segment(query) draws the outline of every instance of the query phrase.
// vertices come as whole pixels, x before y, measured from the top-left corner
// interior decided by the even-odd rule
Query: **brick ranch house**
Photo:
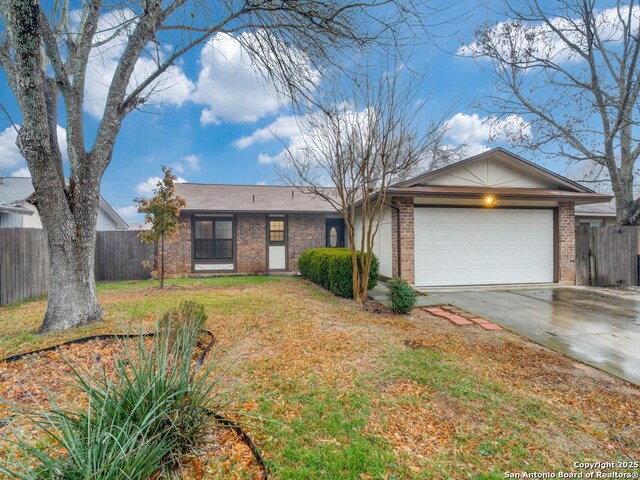
[[[495,149],[394,185],[389,189],[374,250],[380,261],[380,273],[382,277],[401,276],[417,287],[472,285],[547,283],[573,284],[575,280],[575,205],[608,202],[612,196],[598,193],[501,149]],[[297,273],[299,255],[308,248],[345,246],[344,223],[339,214],[326,202],[289,186],[214,185],[185,183],[176,185],[176,192],[186,200],[186,206],[181,212],[179,233],[166,244],[166,274],[173,275],[222,274],[227,273],[250,274],[280,272]]]

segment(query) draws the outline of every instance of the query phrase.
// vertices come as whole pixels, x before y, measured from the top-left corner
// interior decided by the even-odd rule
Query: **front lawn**
[[[640,389],[506,332],[485,331],[476,326],[462,329],[419,310],[408,316],[370,313],[303,280],[294,278],[232,277],[227,278],[170,280],[164,292],[153,282],[124,282],[99,285],[100,299],[108,318],[98,325],[60,334],[39,336],[35,333],[47,304],[40,299],[0,309],[0,357],[95,333],[139,331],[152,328],[157,314],[185,299],[204,303],[209,316],[208,327],[220,340],[214,357],[225,367],[224,384],[235,391],[242,408],[253,416],[246,426],[264,453],[275,479],[299,479],[504,478],[504,471],[530,471],[571,470],[574,461],[640,460]],[[247,478],[243,470],[230,468],[219,478]],[[0,365],[0,391],[8,385],[2,385],[4,365]]]

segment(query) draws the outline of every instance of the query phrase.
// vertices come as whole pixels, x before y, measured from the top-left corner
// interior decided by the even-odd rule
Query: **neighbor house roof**
[[[186,202],[186,206],[183,210],[191,212],[244,212],[267,213],[271,212],[284,213],[337,213],[329,202],[317,196],[307,193],[295,186],[238,185],[183,183],[175,183],[176,194],[182,197]]]
[[[0,177],[0,212],[15,213],[26,215],[33,215],[32,211],[18,204],[25,201],[34,190],[30,178],[16,177]]]
[[[17,213],[25,215],[33,215],[32,211],[20,205],[34,192],[31,178],[25,177],[0,177],[0,211],[11,213]],[[105,213],[112,219],[118,228],[127,229],[128,225],[103,197],[100,195],[100,206]]]
[[[616,217],[615,199],[611,199],[608,203],[604,203],[584,205],[577,205],[575,209],[575,215],[580,216],[614,217]]]

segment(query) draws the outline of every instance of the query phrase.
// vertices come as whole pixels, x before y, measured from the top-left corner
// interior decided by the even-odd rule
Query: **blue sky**
[[[167,89],[159,93],[162,106],[146,106],[147,112],[134,112],[127,117],[117,141],[112,161],[103,178],[101,193],[128,221],[138,220],[131,206],[133,197],[148,194],[161,165],[172,165],[177,175],[189,182],[258,184],[279,182],[271,161],[282,149],[282,141],[294,141],[295,131],[289,107],[277,99],[263,81],[258,79],[233,37],[216,37],[216,51],[207,46],[198,48],[183,59],[171,74]],[[473,59],[452,54],[465,42],[472,41],[472,31],[486,20],[498,18],[485,7],[477,6],[470,11],[471,2],[451,2],[442,14],[449,22],[431,30],[439,35],[438,46],[418,43],[407,63],[418,72],[427,71],[419,96],[428,99],[424,112],[433,119],[439,118],[448,110],[452,119],[449,141],[453,144],[464,142],[470,144],[473,153],[499,144],[489,140],[483,112],[475,112],[471,106],[473,100],[492,92],[492,81]],[[14,145],[15,136],[6,117],[0,114],[0,175],[25,174],[25,165]],[[110,67],[110,59],[102,58],[89,77],[88,103],[85,109],[88,129],[96,129],[104,88],[101,81]],[[0,102],[5,105],[17,123],[20,116],[5,79],[0,72]],[[563,173],[565,164],[544,165]],[[268,133],[274,131],[279,135],[277,139]]]

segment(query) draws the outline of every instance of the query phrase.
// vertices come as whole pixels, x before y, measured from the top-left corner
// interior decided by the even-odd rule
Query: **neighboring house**
[[[495,149],[395,185],[389,190],[374,250],[380,261],[380,272],[383,277],[401,276],[416,287],[560,282],[570,284],[575,282],[575,205],[610,201],[611,196],[598,193],[501,149]],[[186,207],[182,210],[179,233],[167,245],[167,274],[297,272],[300,253],[309,248],[344,245],[344,222],[327,202],[304,193],[294,187],[187,184],[175,184],[177,194],[186,199]]]
[[[616,214],[615,199],[613,199],[607,203],[583,205],[576,205],[575,213],[577,225],[588,225],[593,227],[612,226],[616,226]]]
[[[0,228],[7,227],[42,228],[39,216],[35,207],[25,201],[34,191],[30,178],[18,177],[0,177]],[[104,199],[100,197],[97,221],[97,230],[128,230],[128,225]]]
[[[128,222],[129,230],[139,231],[144,230],[150,230],[152,226],[148,223],[144,222]]]

